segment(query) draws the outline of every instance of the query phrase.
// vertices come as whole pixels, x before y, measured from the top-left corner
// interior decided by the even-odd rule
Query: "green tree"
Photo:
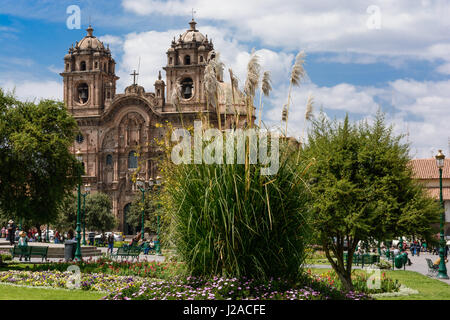
[[[94,193],[96,194],[91,194],[86,197],[86,228],[90,230],[101,231],[101,232],[110,231],[116,228],[118,223],[115,217],[112,212],[112,205],[110,197],[106,194],[102,193]]]
[[[160,217],[164,215],[163,207],[159,198],[159,193],[147,191],[145,194],[144,209],[144,227],[146,232],[157,233],[157,217],[159,214]],[[126,222],[136,230],[140,231],[142,226],[142,195],[140,192],[134,199],[127,214]],[[160,228],[165,230],[165,228],[160,225]],[[159,223],[162,224],[162,219]]]
[[[62,201],[59,207],[59,212],[58,216],[53,225],[56,229],[61,231],[66,230],[66,231],[70,229],[75,230],[76,226],[77,218],[77,200],[75,194],[70,194]]]
[[[314,219],[312,219],[318,241],[322,246],[329,261],[348,291],[353,289],[351,278],[352,258],[359,241],[383,240],[406,235],[413,235],[429,239],[433,232],[430,224],[438,221],[439,209],[435,201],[426,194],[422,186],[415,181],[409,164],[408,145],[400,143],[402,136],[395,136],[392,131],[392,127],[386,127],[383,113],[379,113],[371,126],[366,122],[351,124],[347,116],[343,122],[328,121],[323,114],[318,120],[314,121],[304,153],[307,158],[314,159],[314,163],[309,170],[312,195],[311,204]],[[344,248],[346,241],[348,245],[348,264],[343,259]]]
[[[22,219],[28,223],[32,222],[39,230],[39,225],[54,221],[57,217],[60,203],[74,188],[80,180],[81,166],[69,149],[74,140],[75,134],[78,131],[76,121],[67,111],[63,103],[50,100],[42,100],[37,104],[30,102],[22,102],[18,100],[11,94],[7,94],[0,88],[0,205],[5,215],[18,221]]]

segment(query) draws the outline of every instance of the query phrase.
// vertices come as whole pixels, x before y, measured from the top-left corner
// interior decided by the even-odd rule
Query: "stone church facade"
[[[149,143],[164,136],[164,129],[157,125],[169,121],[175,127],[180,126],[180,113],[185,126],[191,124],[194,120],[207,115],[212,123],[217,126],[217,110],[206,102],[203,84],[204,71],[209,57],[214,55],[213,42],[196,29],[196,22],[191,20],[189,29],[177,39],[173,39],[167,53],[167,65],[163,67],[167,80],[162,80],[161,71],[154,85],[154,92],[148,92],[134,81],[121,93],[116,92],[116,83],[119,78],[115,74],[116,63],[109,48],[93,35],[93,28],[89,26],[86,36],[70,48],[64,59],[64,70],[61,74],[64,84],[64,101],[69,112],[74,116],[80,129],[71,151],[82,155],[85,171],[82,183],[90,183],[92,192],[103,192],[111,197],[114,213],[119,222],[119,231],[129,234],[134,231],[126,224],[126,213],[137,193],[132,182],[132,177],[139,165],[140,169],[139,176],[147,181],[151,178],[155,179],[158,174],[157,160],[162,156],[161,150]],[[227,91],[231,91],[231,85],[218,78],[221,87],[218,106],[221,115],[222,128],[229,128],[235,122],[240,126],[245,125],[246,111],[243,105],[230,103]],[[174,88],[180,91],[181,98],[177,106],[171,102],[171,98]],[[227,112],[227,117],[222,116]]]

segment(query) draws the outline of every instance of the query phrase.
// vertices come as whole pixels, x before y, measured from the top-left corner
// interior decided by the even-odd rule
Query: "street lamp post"
[[[145,187],[145,181],[139,177],[136,181],[136,185],[138,189],[142,192],[142,204],[143,202],[142,211],[142,218],[141,222],[142,226],[141,231],[141,239],[144,240],[144,225],[145,203],[145,193],[147,190]],[[156,176],[156,186],[153,178],[150,178],[148,182],[148,190],[155,191],[159,191],[162,185],[162,180],[160,176]],[[157,239],[155,242],[155,250],[157,255],[161,255],[160,240],[160,217],[161,216],[157,215]],[[157,209],[160,207],[158,202]]]
[[[82,193],[83,199],[83,211],[82,209],[83,215],[83,219],[82,217],[83,223],[83,239],[82,244],[84,245],[88,244],[86,243],[85,234],[85,227],[86,225],[85,220],[86,216],[85,201],[87,195],[90,194],[90,184],[86,184],[85,187],[85,191],[86,192]]]
[[[80,215],[81,207],[81,183],[79,183],[77,189],[77,223],[76,230],[77,234],[76,238],[77,242],[74,261],[78,262],[82,260],[81,247],[80,241],[81,239]],[[76,153],[76,159],[82,163],[83,158],[82,158],[80,149]]]
[[[157,218],[157,240],[155,244],[155,250],[157,255],[161,255],[160,238],[160,217],[158,213]],[[157,176],[156,178],[156,182],[157,190],[161,190],[160,189],[162,185],[162,180],[160,176]],[[158,202],[157,211],[159,208],[159,204]]]
[[[145,232],[144,225],[145,206],[145,190],[146,192],[145,186],[145,182],[143,179],[139,178],[136,181],[136,185],[141,192],[142,194],[142,209],[141,226],[142,224],[141,231],[141,239],[144,240],[144,230]]]
[[[439,150],[437,155],[435,156],[437,165],[439,169],[439,173],[440,195],[441,215],[440,224],[440,247],[439,251],[440,261],[437,278],[444,279],[449,279],[448,274],[447,276],[447,271],[444,258],[445,246],[446,245],[444,237],[445,210],[444,206],[442,188],[442,173],[444,165],[445,160],[445,156],[442,152],[442,150]]]

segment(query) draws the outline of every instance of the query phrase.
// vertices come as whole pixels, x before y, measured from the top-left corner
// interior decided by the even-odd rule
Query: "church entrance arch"
[[[126,222],[127,220],[127,216],[130,210],[131,204],[132,203],[129,203],[125,205],[123,212],[124,212],[123,217],[123,223],[124,229],[123,231],[125,235],[129,235],[133,234],[133,228]]]

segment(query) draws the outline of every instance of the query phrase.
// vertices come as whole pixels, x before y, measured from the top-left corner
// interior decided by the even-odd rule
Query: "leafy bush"
[[[392,264],[388,261],[384,260],[380,260],[380,262],[376,263],[375,266],[380,269],[388,269],[386,270],[392,269]]]
[[[10,253],[0,253],[1,259],[1,261],[5,262],[6,261],[11,261],[12,259],[12,257]]]

